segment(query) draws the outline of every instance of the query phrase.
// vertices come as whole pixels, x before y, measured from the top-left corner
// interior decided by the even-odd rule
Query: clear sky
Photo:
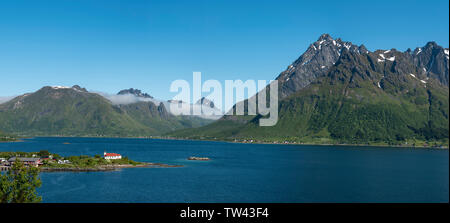
[[[71,86],[77,84],[90,90],[114,93],[126,88],[138,88],[160,99],[169,99],[176,94],[169,92],[170,83],[177,79],[192,80],[192,71],[201,71],[204,79],[215,79],[222,81],[229,79],[259,79],[268,80],[273,79],[301,54],[323,33],[328,33],[334,37],[364,45],[370,50],[395,48],[401,50],[425,45],[429,41],[435,41],[443,47],[449,47],[449,0],[404,1],[380,0],[369,3],[365,1],[264,1],[222,0],[186,1],[163,0],[159,1],[75,0],[34,1],[2,0],[0,4],[0,96],[12,96],[35,91],[46,85]]]

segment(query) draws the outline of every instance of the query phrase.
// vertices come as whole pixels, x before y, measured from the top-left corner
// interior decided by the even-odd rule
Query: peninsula
[[[14,162],[21,161],[27,166],[37,167],[40,171],[45,172],[70,171],[75,172],[104,171],[112,171],[124,168],[161,167],[165,168],[168,167],[182,167],[182,165],[172,165],[159,163],[141,162],[131,160],[127,157],[123,157],[119,154],[113,154],[118,156],[111,156],[112,153],[107,153],[105,152],[103,156],[99,155],[91,156],[86,155],[62,157],[58,154],[53,154],[45,150],[41,150],[40,152],[0,152],[0,167],[2,170],[6,170],[12,166]]]

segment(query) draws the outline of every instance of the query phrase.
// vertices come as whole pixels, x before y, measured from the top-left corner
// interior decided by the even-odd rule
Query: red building
[[[114,153],[108,153],[104,152],[104,159],[109,159],[107,160],[112,159],[120,159],[122,158],[120,154]]]

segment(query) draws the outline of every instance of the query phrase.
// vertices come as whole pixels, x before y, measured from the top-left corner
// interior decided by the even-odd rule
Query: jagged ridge
[[[307,51],[278,76],[280,93],[279,123],[272,127],[258,127],[260,116],[228,116],[210,125],[193,130],[173,132],[169,135],[193,138],[215,138],[232,140],[237,139],[253,138],[264,141],[272,141],[289,140],[303,142],[334,143],[405,143],[407,140],[421,142],[428,140],[448,142],[448,49],[444,49],[433,42],[428,43],[423,47],[401,52],[394,49],[371,52],[362,45],[358,46],[324,34],[306,50]]]

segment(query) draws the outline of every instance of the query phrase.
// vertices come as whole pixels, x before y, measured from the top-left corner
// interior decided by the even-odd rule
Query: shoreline
[[[104,138],[127,139],[150,139],[171,140],[175,140],[198,141],[221,142],[231,143],[250,144],[256,144],[279,145],[292,145],[323,146],[349,146],[370,147],[374,147],[397,148],[405,148],[405,149],[409,148],[432,149],[442,149],[447,150],[450,148],[447,146],[442,147],[424,146],[418,146],[388,145],[379,145],[357,144],[345,144],[317,143],[282,143],[264,142],[258,141],[260,142],[244,142],[238,141],[238,142],[227,140],[200,139],[190,139],[170,137],[157,136],[141,137],[133,137],[99,136],[35,136],[33,137],[23,137],[19,138],[15,141],[9,141],[12,142],[23,142],[22,138],[23,139],[29,139],[42,137],[57,138]]]
[[[321,143],[323,144],[315,143],[284,143],[262,142],[244,142],[223,140],[201,139],[195,139],[173,138],[152,138],[154,139],[175,140],[197,141],[219,142],[233,143],[242,144],[252,144],[273,145],[295,145],[304,146],[302,145],[309,146],[345,146],[366,147],[376,147],[397,148],[402,148],[406,149],[410,148],[427,149],[440,149],[447,150],[450,148],[446,146],[445,146],[441,148],[439,147],[427,146],[412,146],[390,145],[379,145],[357,144],[341,144]]]
[[[141,164],[133,165],[129,164],[109,165],[104,165],[96,167],[39,167],[40,172],[95,172],[114,171],[126,168],[166,168],[183,167],[183,165],[175,165],[156,163],[143,163],[145,164]]]
[[[20,138],[21,139],[17,139],[12,141],[0,141],[0,143],[4,143],[19,142],[23,142],[22,138]],[[23,138],[24,140],[25,138],[26,137]]]

